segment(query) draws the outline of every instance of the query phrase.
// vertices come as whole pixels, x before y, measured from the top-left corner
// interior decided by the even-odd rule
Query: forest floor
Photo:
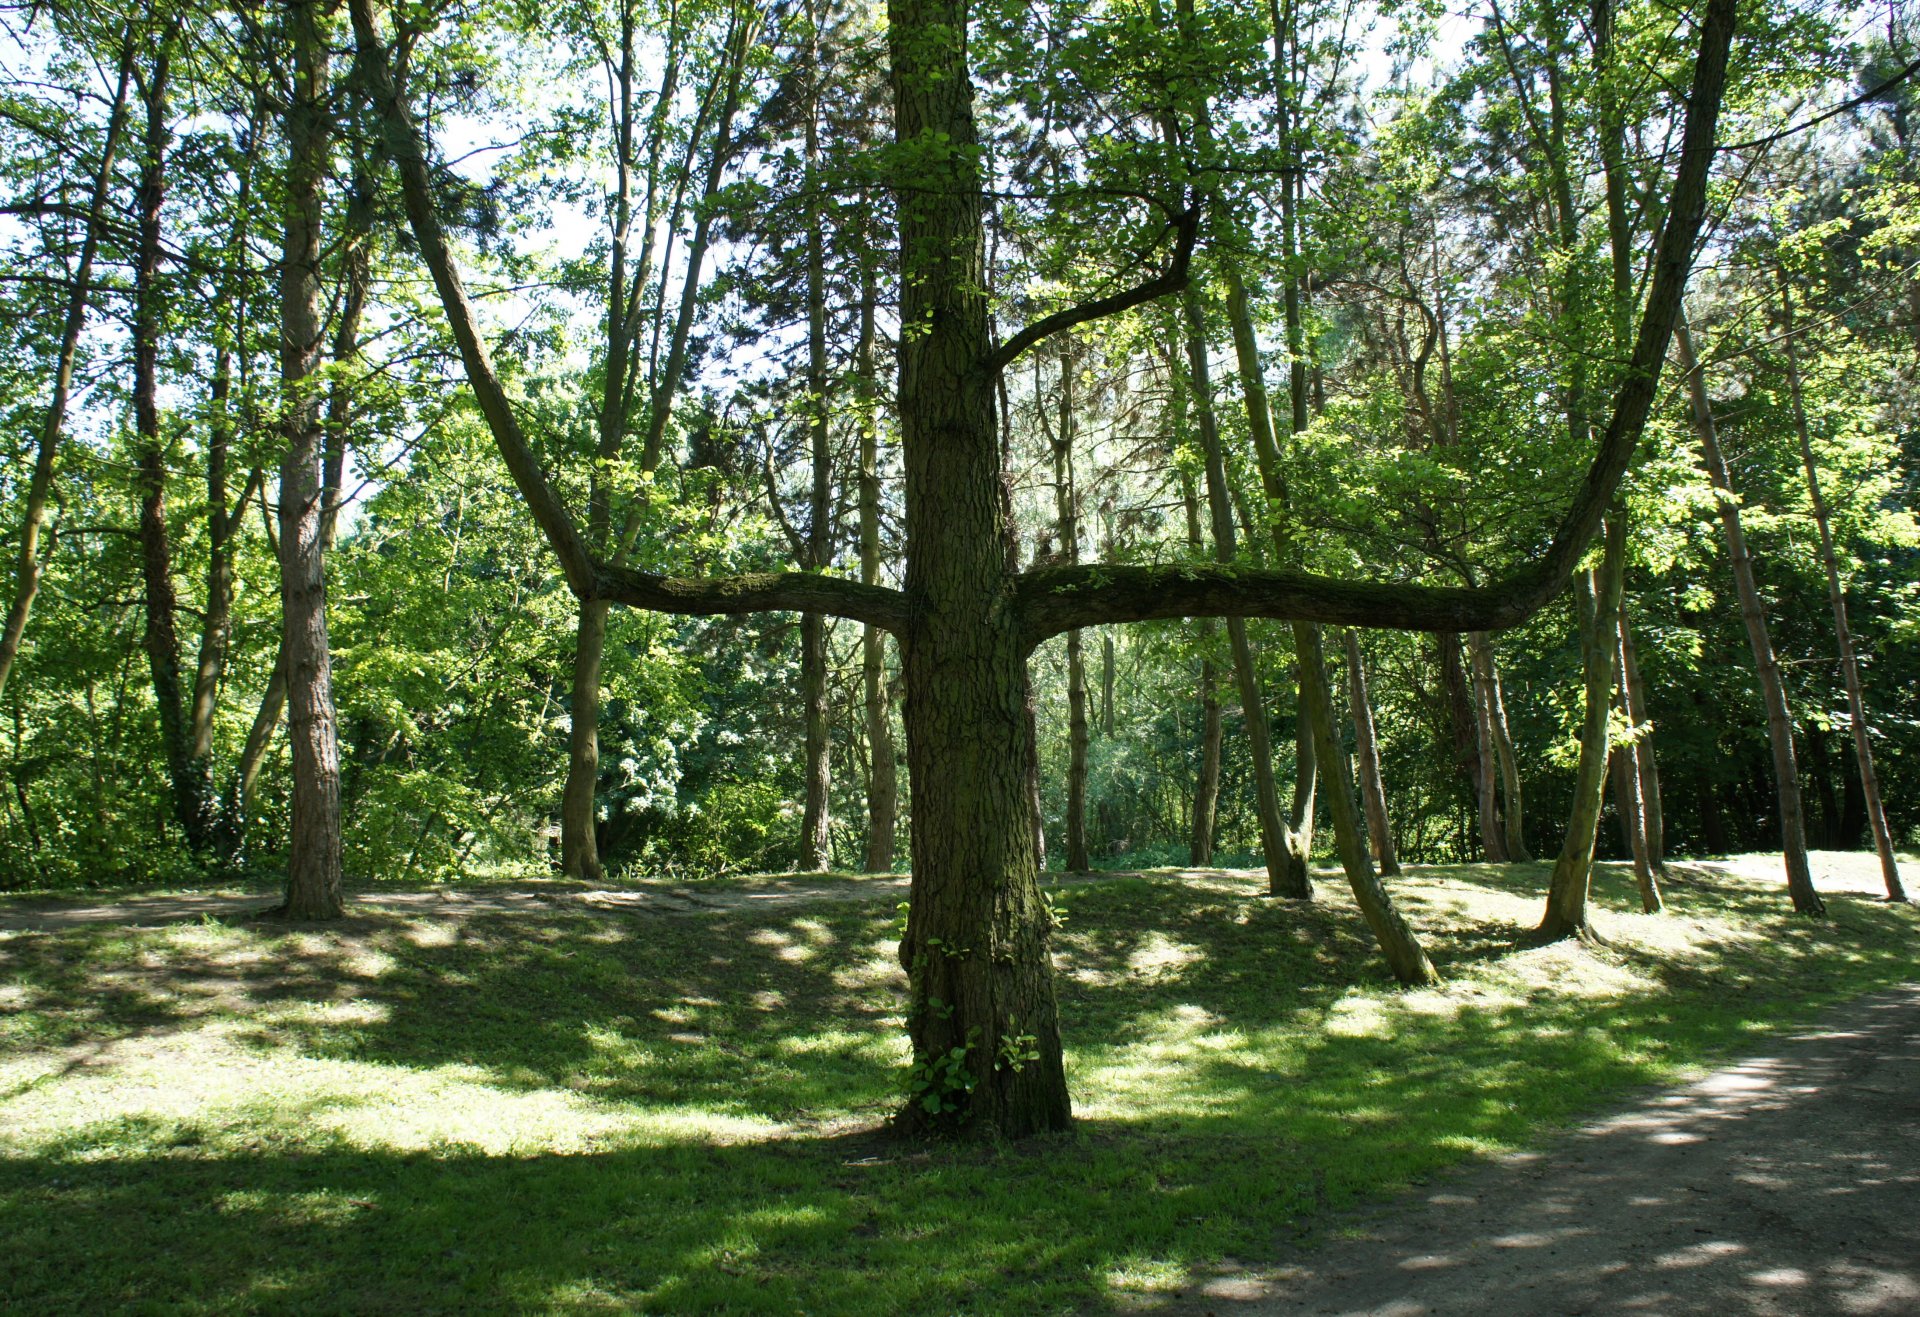
[[[300,926],[258,917],[259,893],[168,894],[113,903],[0,900],[0,1309],[28,1311],[554,1311],[1007,1312],[1264,1310],[1574,1312],[1603,1292],[1651,1311],[1804,1312],[1914,1309],[1873,1250],[1907,1247],[1913,1220],[1913,997],[1862,998],[1913,980],[1920,911],[1875,901],[1871,857],[1815,856],[1832,917],[1810,922],[1786,912],[1778,856],[1677,864],[1666,916],[1636,915],[1630,877],[1609,868],[1596,887],[1607,948],[1518,946],[1538,912],[1546,865],[1416,868],[1394,888],[1448,981],[1415,993],[1391,985],[1336,874],[1310,906],[1266,900],[1257,873],[1174,870],[1057,885],[1059,984],[1079,1126],[1073,1135],[1008,1147],[905,1145],[884,1132],[903,1066],[896,879],[785,877],[613,888],[549,883],[365,891],[341,924]],[[1860,1039],[1830,1057],[1783,1038],[1817,1018],[1851,1020]],[[1555,1136],[1654,1086],[1699,1081],[1716,1063],[1772,1057],[1637,1103],[1612,1123]],[[1873,1178],[1905,1203],[1876,1237],[1854,1228]],[[1790,1247],[1750,1233],[1768,1211],[1802,1232]],[[1637,1156],[1649,1164],[1646,1194],[1620,1179]],[[1725,1146],[1719,1163],[1658,1160]],[[1721,1288],[1677,1289],[1688,1270]],[[1611,1236],[1622,1211],[1642,1233]],[[1804,1106],[1811,1126],[1776,1123]]]

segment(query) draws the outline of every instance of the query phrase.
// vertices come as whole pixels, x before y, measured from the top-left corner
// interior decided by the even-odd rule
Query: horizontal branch
[[[1039,568],[1020,575],[1015,588],[1024,642],[1029,648],[1065,631],[1095,625],[1192,617],[1254,617],[1369,628],[1440,632],[1493,631],[1520,623],[1550,600],[1565,581],[1535,570],[1493,585],[1469,588],[1336,579],[1299,571],[1240,568],[1229,564],[1194,562],[1159,566],[1094,564]]]
[[[895,589],[812,573],[790,572],[749,573],[727,577],[695,578],[661,576],[607,563],[595,563],[595,597],[614,603],[683,615],[725,615],[772,611],[787,611],[824,614],[867,623],[898,634],[904,629],[908,608],[905,594]]]

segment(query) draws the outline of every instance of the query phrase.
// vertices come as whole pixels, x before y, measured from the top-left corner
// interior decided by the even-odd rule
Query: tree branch
[[[1168,267],[1158,275],[1131,288],[1056,312],[1026,326],[999,347],[987,360],[983,368],[990,373],[1001,372],[1027,350],[1051,336],[1076,325],[1122,312],[1132,307],[1182,290],[1187,285],[1191,258],[1198,238],[1200,211],[1198,201],[1175,216],[1176,246]]]
[[[594,597],[621,604],[675,614],[716,615],[776,611],[811,612],[852,619],[898,634],[905,627],[908,611],[906,596],[900,590],[802,571],[755,573],[713,578],[683,578],[657,575],[614,564],[600,563],[596,565]]]
[[[1525,620],[1561,590],[1597,529],[1633,457],[1652,405],[1707,208],[1707,184],[1736,13],[1736,0],[1707,0],[1681,152],[1634,351],[1616,393],[1612,416],[1582,486],[1545,551],[1500,582],[1474,589],[1385,582],[1342,581],[1300,572],[1252,570],[1196,563],[1159,567],[1098,564],[1034,569],[1016,579],[1016,600],[1023,616],[1022,636],[1030,646],[1066,630],[1101,624],[1189,616],[1252,616],[1381,628],[1443,632],[1499,630]]]

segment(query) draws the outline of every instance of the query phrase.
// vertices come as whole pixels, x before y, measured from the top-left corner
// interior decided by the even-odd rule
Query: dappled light
[[[1537,866],[1417,870],[1395,889],[1448,977],[1437,989],[1394,989],[1344,894],[1303,906],[1271,902],[1256,875],[1231,871],[1155,872],[1052,887],[1078,1134],[1017,1148],[913,1147],[885,1133],[905,1061],[892,899],[710,905],[694,910],[488,895],[430,906],[368,902],[350,925],[319,931],[236,917],[139,928],[62,918],[0,935],[0,1223],[26,1256],[50,1258],[88,1238],[100,1295],[165,1292],[186,1309],[333,1300],[491,1294],[531,1306],[809,1304],[822,1310],[945,1309],[972,1295],[1003,1305],[1163,1304],[1182,1294],[1262,1296],[1282,1282],[1250,1266],[1215,1273],[1219,1258],[1262,1255],[1466,1158],[1503,1157],[1611,1095],[1742,1049],[1819,1004],[1910,974],[1914,911],[1836,892],[1824,923],[1782,914],[1774,884],[1708,865],[1671,887],[1669,917],[1603,912],[1610,945],[1515,949],[1544,877]],[[1609,1124],[1606,1137],[1676,1150],[1715,1133],[1715,1103],[1782,1106],[1832,1083],[1761,1059],[1724,1075],[1678,1106],[1654,1106]],[[1774,1291],[1802,1284],[1780,1259],[1702,1252],[1717,1236],[1681,1239],[1644,1269],[1750,1270]],[[1570,1246],[1548,1205],[1486,1246],[1516,1255]],[[205,1248],[199,1270],[161,1281],[149,1264],[189,1233]],[[1601,879],[1602,906],[1632,909],[1630,877]],[[826,1304],[805,1278],[824,1265],[845,1278]],[[62,1272],[34,1270],[24,1294],[59,1294]],[[1852,1185],[1900,1168],[1862,1161],[1846,1168]],[[1813,1287],[1842,1285],[1841,1274],[1794,1262]],[[1407,1264],[1415,1271],[1450,1265],[1427,1249]],[[1748,1167],[1755,1193],[1778,1163]]]

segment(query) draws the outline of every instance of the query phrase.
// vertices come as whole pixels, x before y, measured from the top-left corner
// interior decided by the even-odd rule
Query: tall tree
[[[293,919],[326,919],[343,914],[340,762],[327,617],[322,469],[326,435],[316,381],[325,349],[322,273],[323,186],[330,168],[330,66],[327,0],[288,0],[285,15],[291,47],[291,97],[285,116],[284,236],[280,277],[281,379],[287,395],[282,426],[285,447],[279,478],[279,535],[289,736],[292,750],[293,791],[284,913]]]
[[[1561,589],[1612,500],[1649,412],[1704,212],[1707,174],[1736,7],[1728,0],[1711,0],[1705,12],[1678,168],[1639,333],[1593,464],[1545,551],[1479,590],[1334,579],[1292,569],[1256,570],[1196,563],[1048,565],[1016,573],[1009,558],[1008,497],[995,397],[1006,367],[1057,333],[1182,290],[1201,217],[1185,195],[1172,224],[1147,230],[1174,248],[1157,275],[1042,316],[995,344],[986,294],[984,190],[967,44],[968,11],[960,0],[891,0],[887,33],[897,149],[892,158],[900,234],[902,347],[898,403],[906,477],[905,589],[897,591],[802,572],[707,578],[666,577],[598,559],[549,483],[500,383],[436,214],[423,143],[394,85],[369,0],[352,0],[356,35],[391,133],[411,226],[434,277],[482,413],[521,492],[577,595],[690,614],[815,610],[889,626],[901,641],[913,807],[913,883],[901,958],[909,976],[908,1029],[914,1052],[915,1098],[902,1117],[910,1127],[957,1126],[1014,1137],[1067,1125],[1070,1118],[1050,960],[1050,914],[1038,885],[1025,768],[1032,761],[1025,658],[1038,643],[1079,626],[1207,614],[1430,630],[1496,629],[1528,617]]]

